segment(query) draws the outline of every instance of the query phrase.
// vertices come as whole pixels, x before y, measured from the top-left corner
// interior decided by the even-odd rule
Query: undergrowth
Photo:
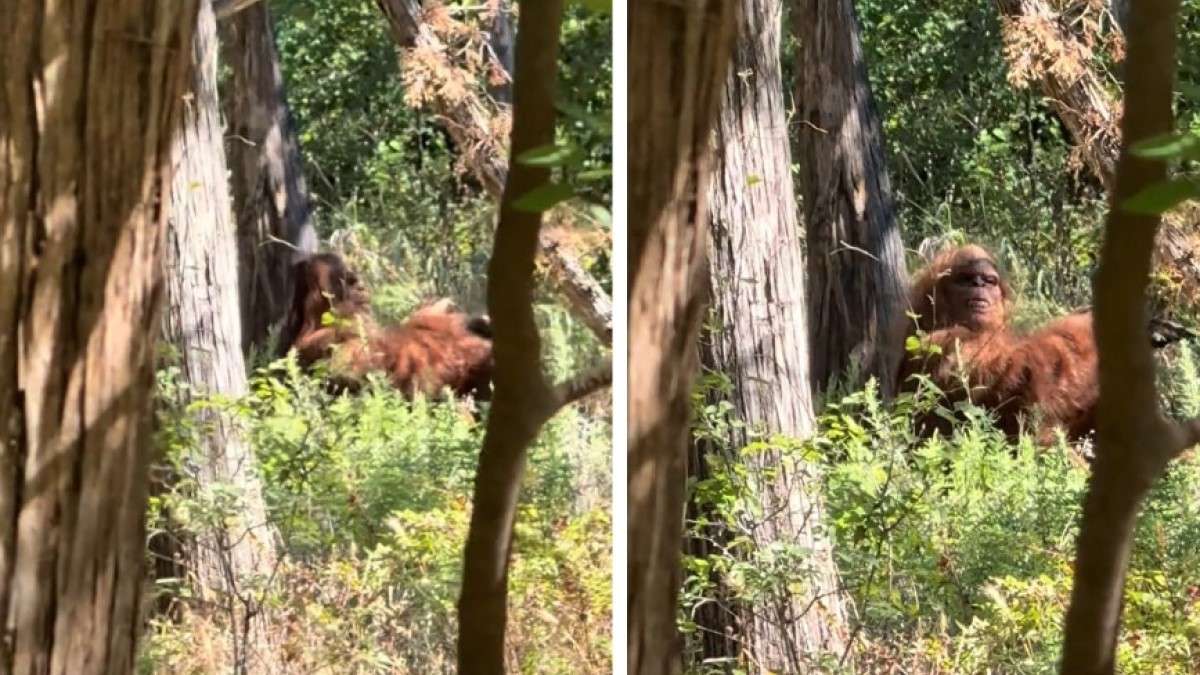
[[[270,521],[279,535],[285,560],[261,582],[272,634],[278,638],[290,673],[453,673],[458,592],[476,464],[488,405],[462,401],[408,401],[379,379],[354,396],[331,394],[320,379],[301,372],[292,359],[259,366],[251,377],[249,394],[236,400],[203,399],[185,406],[171,404],[178,377],[173,368],[160,370],[159,436],[164,466],[179,477],[199,458],[195,421],[200,410],[216,407],[234,419],[257,456]],[[509,579],[509,625],[506,656],[510,673],[608,673],[610,669],[611,579],[611,414],[605,402],[586,401],[561,411],[545,427],[529,454]],[[173,611],[154,614],[141,649],[140,672],[219,673],[232,661],[224,616],[201,601],[190,578],[159,584]],[[243,511],[236,486],[214,485],[197,494],[195,481],[177,480],[172,488],[152,498],[150,528],[182,537],[237,517]],[[575,335],[557,316],[563,309],[540,307],[550,363],[571,362]]]
[[[732,545],[725,554],[689,559],[680,623],[694,649],[700,633],[692,618],[704,603],[752,601],[804,590],[806,550],[793,546],[788,566],[772,568],[763,561],[778,554],[779,542],[766,551],[753,548],[755,520],[745,518],[762,499],[746,476],[746,455],[765,442],[780,454],[780,462],[805,463],[824,501],[826,522],[844,589],[853,604],[854,667],[838,666],[842,654],[808,654],[816,672],[909,673],[1057,673],[1064,613],[1069,599],[1076,536],[1089,469],[1080,449],[1064,444],[1042,449],[1025,436],[1013,444],[994,428],[986,412],[967,405],[954,412],[961,420],[950,437],[919,438],[913,431],[913,414],[937,401],[903,396],[890,406],[881,403],[873,385],[825,405],[812,438],[801,441],[764,437],[712,461],[712,477],[693,485],[692,496],[707,520],[688,522],[692,534],[711,532],[711,519],[718,519]],[[1200,671],[1200,467],[1200,460],[1193,453],[1174,463],[1150,495],[1141,518],[1129,573],[1117,668],[1120,673],[1191,673]],[[1195,414],[1200,403],[1200,371],[1196,369],[1197,346],[1185,345],[1171,350],[1161,358],[1166,407],[1174,414]],[[695,423],[699,433],[731,423],[728,407],[701,406]],[[746,672],[727,664],[693,664],[691,672]],[[731,580],[718,589],[711,571],[715,569]]]

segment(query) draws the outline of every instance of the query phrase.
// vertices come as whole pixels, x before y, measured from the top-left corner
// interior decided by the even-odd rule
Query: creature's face
[[[356,273],[349,270],[345,270],[345,274],[341,281],[341,290],[342,298],[346,300],[348,304],[356,310],[368,308],[369,302],[369,292]]]
[[[939,283],[943,293],[944,310],[948,312],[952,323],[965,326],[973,330],[983,330],[1003,326],[1005,318],[1004,293],[999,273],[991,261],[981,258],[971,260],[955,265]]]
[[[347,268],[340,258],[329,253],[313,257],[309,264],[310,287],[318,291],[320,296],[325,300],[325,309],[336,309],[339,314],[351,314],[369,308],[369,293],[357,274]]]

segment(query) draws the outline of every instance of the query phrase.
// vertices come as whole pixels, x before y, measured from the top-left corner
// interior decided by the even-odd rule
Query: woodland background
[[[1066,442],[1046,451],[1027,437],[1014,445],[993,428],[986,411],[969,408],[951,437],[928,440],[914,434],[911,418],[937,403],[909,398],[883,404],[889,356],[879,351],[907,275],[944,244],[975,242],[994,250],[1017,290],[1016,325],[1027,328],[1093,303],[1092,286],[1117,158],[1128,3],[1091,0],[964,2],[745,0],[739,9],[709,7],[704,31],[686,22],[686,12],[631,9],[631,132],[630,203],[631,250],[630,669],[648,673],[671,658],[659,624],[667,607],[658,585],[675,582],[686,672],[1058,673],[1081,516],[1091,468]],[[1155,485],[1138,520],[1114,662],[1090,672],[1189,673],[1200,669],[1197,551],[1200,462],[1187,453]],[[1151,292],[1154,312],[1196,326],[1196,130],[1200,124],[1200,3],[1180,2],[1176,124],[1185,139],[1163,152],[1180,178],[1159,206],[1176,205],[1159,234]],[[1167,414],[1184,419],[1200,413],[1199,345],[1189,342],[1159,354],[1159,390]],[[680,574],[670,556],[650,543],[686,538]],[[708,213],[685,210],[709,170]],[[695,160],[694,182],[665,182]],[[671,50],[648,37],[684,34]],[[682,532],[669,516],[680,504],[687,510]],[[662,108],[670,108],[678,130],[659,121]],[[1167,12],[1166,3],[1143,3],[1146,13]],[[655,476],[687,476],[683,489]],[[1094,634],[1095,653],[1104,652],[1104,636]],[[677,373],[697,372],[694,388]],[[675,66],[674,78],[652,75]]]
[[[130,673],[607,672],[611,671],[611,398],[597,392],[611,382],[611,6],[604,2],[541,2],[521,13],[512,2],[157,0],[78,1],[0,4],[6,36],[0,65],[0,450],[0,672]],[[304,372],[278,348],[278,325],[292,302],[296,261],[318,250],[339,253],[370,290],[377,322],[394,325],[425,302],[447,296],[470,313],[491,312],[495,392],[489,401],[408,400],[380,376],[352,395],[334,394],[322,371]]]

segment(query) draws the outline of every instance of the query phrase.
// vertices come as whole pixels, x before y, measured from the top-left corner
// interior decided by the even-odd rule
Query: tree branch
[[[606,345],[612,345],[612,301],[597,280],[589,274],[576,257],[561,249],[561,244],[548,232],[543,232],[540,241],[541,251],[545,259],[550,277],[558,284],[560,290],[568,302],[568,306],[581,321]]]
[[[612,382],[612,359],[607,359],[604,363],[555,385],[553,399],[553,409],[547,417],[551,416],[560,409],[604,388],[611,386]]]
[[[217,20],[220,21],[227,19],[240,12],[262,1],[263,0],[216,0],[213,4],[213,10]]]

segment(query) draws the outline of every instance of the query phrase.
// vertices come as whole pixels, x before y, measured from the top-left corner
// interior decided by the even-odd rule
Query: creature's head
[[[304,296],[307,312],[311,317],[311,312],[316,312],[317,316],[331,310],[344,315],[351,315],[366,311],[369,307],[369,293],[356,273],[349,269],[338,255],[329,253],[315,255],[297,264],[299,268],[297,276],[299,283],[297,294]]]
[[[994,257],[985,249],[976,245],[966,245],[946,250],[935,256],[929,265],[916,276],[910,299],[912,310],[919,315],[918,328],[927,331],[958,325],[977,331],[1000,328],[1006,324],[1012,299],[1012,291],[997,265]]]
[[[296,263],[293,268],[295,287],[291,306],[280,335],[279,355],[284,354],[301,334],[318,329],[322,324],[322,318],[328,311],[342,318],[358,317],[369,318],[369,293],[356,273],[348,268],[338,254],[323,253],[313,255]]]

